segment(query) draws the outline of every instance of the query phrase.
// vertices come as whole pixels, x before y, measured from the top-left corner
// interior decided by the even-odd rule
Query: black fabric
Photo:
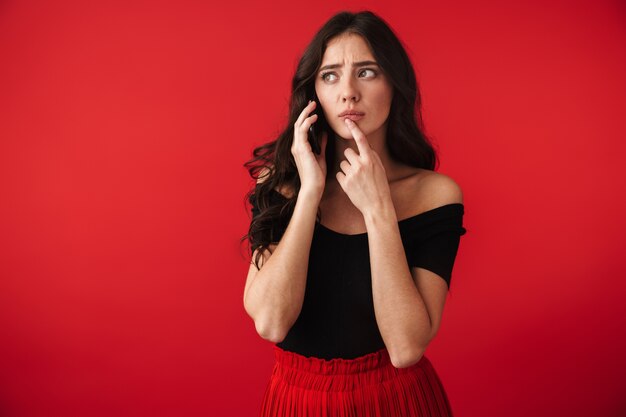
[[[434,272],[446,281],[448,287],[450,286],[452,271],[460,241],[460,237],[466,233],[466,229],[462,225],[464,210],[463,204],[456,203],[444,205],[422,213],[400,222],[401,232],[405,247],[409,267],[420,267]]]
[[[327,359],[338,358],[352,359],[376,351],[385,347],[375,319],[373,302],[367,233],[349,235],[336,232],[316,222],[309,258],[308,271],[304,300],[301,313],[284,340],[276,345],[283,349],[304,355]],[[462,223],[464,204],[454,203],[438,207],[398,222],[408,266],[419,267],[432,271],[442,278],[449,287],[453,268],[461,236],[467,232]],[[253,216],[259,215],[254,194],[250,198]],[[270,197],[275,201],[284,201],[285,197],[275,190]],[[281,236],[287,226],[278,226],[274,236]]]

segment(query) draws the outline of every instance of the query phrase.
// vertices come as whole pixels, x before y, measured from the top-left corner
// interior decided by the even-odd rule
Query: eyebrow
[[[378,63],[374,61],[368,60],[364,61],[362,61],[353,63],[353,67],[359,66],[370,65],[374,65],[378,66]],[[320,68],[320,71],[327,69],[331,69],[338,68],[344,66],[341,64],[329,64],[331,65],[326,65]]]

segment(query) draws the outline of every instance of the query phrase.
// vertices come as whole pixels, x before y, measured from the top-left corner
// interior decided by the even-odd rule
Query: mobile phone
[[[310,126],[308,134],[308,139],[312,149],[315,154],[320,155],[321,151],[321,146],[322,134],[325,130],[329,134],[329,129],[328,124],[324,116],[323,111],[315,93],[313,95],[313,100],[316,101],[316,107],[313,113],[318,115],[317,120]]]

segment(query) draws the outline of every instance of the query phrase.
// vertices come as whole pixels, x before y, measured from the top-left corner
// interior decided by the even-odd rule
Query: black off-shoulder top
[[[307,356],[329,359],[337,358],[352,359],[381,349],[385,347],[376,322],[374,311],[367,233],[345,234],[334,231],[316,222],[311,245],[305,294],[301,313],[283,341],[276,345],[280,348]],[[400,220],[398,224],[409,267],[419,267],[432,271],[444,280],[449,288],[453,267],[461,236],[467,232],[462,223],[464,208],[462,203],[451,203]],[[260,213],[253,193],[250,197],[253,218]],[[284,201],[285,197],[277,191],[272,191],[271,198],[275,201]],[[287,226],[283,225],[275,233],[279,241]]]

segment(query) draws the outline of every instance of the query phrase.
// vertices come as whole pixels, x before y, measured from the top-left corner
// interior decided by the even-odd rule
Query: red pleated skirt
[[[275,345],[274,349],[276,360],[261,406],[261,417],[400,417],[453,416],[448,399],[442,384],[430,361],[424,356],[415,364],[406,368],[395,368],[392,364],[386,348],[354,359],[344,359],[340,358],[329,360],[304,356],[284,350]]]

